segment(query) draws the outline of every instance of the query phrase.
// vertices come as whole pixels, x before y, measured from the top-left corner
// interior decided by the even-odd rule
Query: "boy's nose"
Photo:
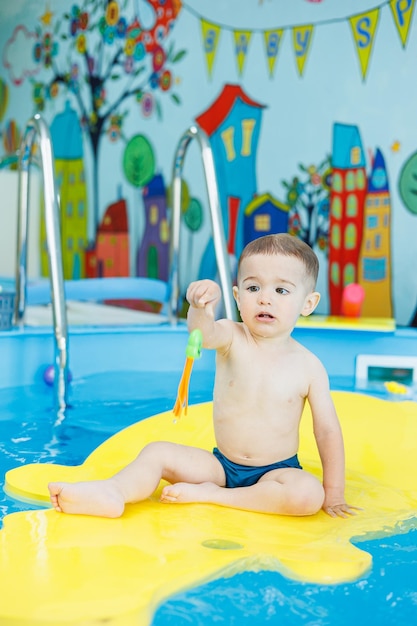
[[[262,304],[270,304],[271,302],[271,298],[269,292],[262,290],[263,291],[259,291],[258,300],[259,303]]]

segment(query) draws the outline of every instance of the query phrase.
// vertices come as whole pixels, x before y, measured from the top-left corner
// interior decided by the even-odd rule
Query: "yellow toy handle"
[[[181,379],[178,388],[176,401],[173,410],[174,415],[177,417],[181,417],[182,411],[187,415],[189,391],[189,385],[194,359],[201,357],[201,352],[203,340],[202,334],[199,329],[194,329],[190,334],[186,349],[186,359]]]

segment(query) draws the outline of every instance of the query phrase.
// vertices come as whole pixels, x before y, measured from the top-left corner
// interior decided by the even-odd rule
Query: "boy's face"
[[[303,263],[295,257],[275,254],[271,255],[258,254],[247,257],[242,260],[240,267],[237,286],[233,291],[242,319],[251,331],[258,335],[267,337],[292,331],[300,315],[309,315],[316,307],[320,298],[319,293],[311,291],[311,280],[307,277]]]

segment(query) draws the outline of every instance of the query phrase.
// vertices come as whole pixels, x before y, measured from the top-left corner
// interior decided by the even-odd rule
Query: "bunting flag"
[[[399,34],[403,47],[405,48],[409,33],[410,25],[414,9],[415,0],[390,0],[390,6],[393,18]]]
[[[324,20],[311,24],[294,24],[283,27],[240,29],[227,25],[208,21],[184,0],[181,7],[200,20],[201,26],[204,50],[209,78],[212,77],[213,67],[219,44],[221,31],[229,31],[233,37],[233,48],[239,76],[243,74],[252,35],[258,33],[262,34],[269,77],[273,76],[277,59],[280,52],[283,37],[286,30],[292,31],[292,41],[298,75],[302,78],[307,60],[310,53],[313,35],[319,26],[342,22],[349,23],[359,61],[362,80],[366,79],[380,15],[381,11],[386,7],[390,7],[391,14],[404,49],[408,40],[416,0],[385,0],[371,9],[360,14],[348,15],[344,17]]]
[[[365,80],[367,73],[370,58],[374,42],[377,25],[379,17],[379,8],[359,15],[349,18],[353,36],[355,42],[361,68],[362,76],[363,80]]]
[[[207,65],[209,77],[211,77],[214,61],[216,54],[218,46],[220,36],[221,28],[216,24],[211,23],[201,18],[201,24],[204,50],[206,58]]]
[[[279,50],[280,45],[284,34],[284,29],[276,29],[274,30],[269,30],[264,32],[264,40],[265,52],[267,60],[269,73],[271,78],[274,74],[275,64],[278,56]]]
[[[244,63],[245,63],[251,37],[251,31],[242,31],[234,31],[234,36],[235,54],[237,62],[239,76],[241,76],[243,72]]]
[[[303,26],[297,26],[293,28],[293,45],[296,62],[299,75],[303,75],[304,66],[309,52],[314,28],[312,25],[305,25]]]

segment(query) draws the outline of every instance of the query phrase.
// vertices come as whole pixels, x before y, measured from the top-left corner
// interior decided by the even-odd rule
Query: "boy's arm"
[[[193,282],[188,286],[186,297],[190,305],[187,316],[187,321],[190,332],[196,328],[201,330],[203,337],[203,348],[216,349],[226,348],[230,345],[232,338],[233,323],[228,320],[215,320],[215,310],[221,298],[221,290],[218,284],[211,280],[206,279]]]
[[[342,431],[330,393],[327,373],[321,363],[315,366],[314,379],[310,387],[308,399],[312,410],[314,433],[323,467],[323,484],[325,495],[322,509],[332,517],[346,517],[350,514],[354,514],[356,507],[352,507],[346,503],[344,494],[345,484],[345,457]]]

